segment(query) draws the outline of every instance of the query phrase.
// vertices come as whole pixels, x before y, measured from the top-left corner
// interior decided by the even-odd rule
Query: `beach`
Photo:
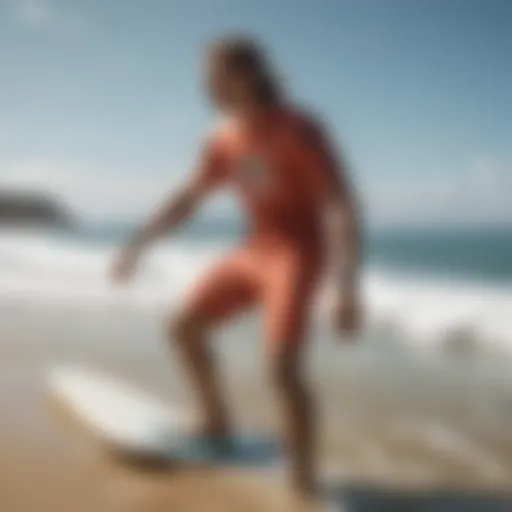
[[[236,243],[236,237],[220,226],[217,231],[193,229],[172,243],[166,241],[148,256],[131,286],[115,287],[107,279],[108,263],[126,231],[98,228],[70,234],[6,231],[0,235],[0,491],[5,509],[14,512],[86,510],[109,511],[299,511],[288,489],[285,468],[184,468],[165,470],[130,465],[111,458],[93,436],[71,418],[49,391],[48,378],[54,368],[69,364],[115,376],[173,405],[193,410],[194,400],[171,343],[165,337],[165,320],[187,288],[216,259]],[[512,396],[510,318],[512,295],[508,269],[504,269],[498,283],[491,280],[484,286],[471,277],[478,269],[490,275],[486,261],[472,260],[462,285],[437,273],[430,277],[422,271],[402,272],[404,259],[415,245],[388,239],[370,252],[377,260],[365,268],[364,301],[368,313],[365,330],[357,340],[335,339],[329,325],[324,296],[320,294],[313,313],[307,367],[318,403],[320,496],[338,510],[350,511],[443,510],[510,510],[507,495],[512,489]],[[281,439],[279,405],[267,378],[259,315],[249,313],[215,334],[212,344],[220,364],[223,383],[237,428]],[[428,243],[442,252],[459,254],[468,242],[446,246],[445,236]],[[504,235],[492,244],[500,248],[509,235]],[[388,260],[399,262],[387,269]]]
[[[0,512],[512,512],[512,65],[512,0],[409,1],[405,0],[330,1],[0,0],[1,93],[0,98]],[[202,416],[172,339],[168,322],[201,283],[208,313],[254,304],[209,334],[235,440],[256,440],[258,448],[280,447],[270,455],[234,449],[208,466],[209,446],[181,446],[188,464],[169,458],[182,434],[173,421]],[[269,369],[285,370],[278,380],[292,388],[287,365],[275,364],[275,345],[305,343],[304,367],[314,400],[317,496],[305,504],[292,491],[280,397]],[[77,417],[77,402],[92,406],[125,441],[137,435],[165,445],[166,465],[126,455]],[[320,260],[326,262],[314,297],[309,297],[311,278]],[[138,258],[119,258],[120,248],[145,246]],[[296,310],[307,319],[287,314],[305,298],[310,308]],[[308,333],[282,334],[293,326],[307,326]],[[214,296],[208,294],[212,268],[216,268]],[[249,253],[255,239],[258,253],[257,269]],[[138,264],[131,279],[121,279],[133,262]],[[357,332],[334,332],[354,321]],[[227,279],[228,290],[218,290],[219,276]],[[114,406],[102,390],[114,388]],[[194,465],[187,459],[190,452],[203,459]],[[268,259],[264,241],[272,240]]]
[[[156,472],[132,467],[110,460],[95,441],[65,416],[48,393],[45,380],[49,369],[63,363],[79,364],[109,372],[174,403],[191,404],[187,383],[162,335],[163,309],[133,315],[120,307],[116,309],[90,308],[86,312],[76,304],[40,304],[3,296],[0,311],[1,366],[0,489],[4,509],[13,512],[84,510],[127,511],[181,510],[186,511],[248,511],[297,510],[289,497],[283,472],[194,468]],[[311,377],[320,402],[322,478],[326,489],[350,510],[397,510],[397,502],[410,511],[415,504],[443,500],[461,507],[482,503],[476,510],[506,510],[506,495],[512,488],[512,384],[503,367],[500,374],[498,361],[404,357],[383,358],[368,339],[359,346],[340,347],[327,340],[314,340],[321,348],[312,348]],[[226,376],[224,382],[239,429],[252,428],[279,434],[278,408],[267,382],[255,325],[248,331],[249,318],[219,335],[217,350]]]

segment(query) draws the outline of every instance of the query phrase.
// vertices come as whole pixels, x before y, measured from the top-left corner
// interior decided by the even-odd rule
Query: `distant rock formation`
[[[31,227],[71,228],[75,222],[69,210],[58,200],[51,194],[40,192],[0,191],[0,226]]]

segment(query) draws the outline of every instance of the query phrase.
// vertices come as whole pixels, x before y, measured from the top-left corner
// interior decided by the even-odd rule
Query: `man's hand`
[[[129,281],[134,274],[135,273],[139,258],[139,251],[132,248],[126,248],[117,254],[111,269],[111,278],[117,283],[123,283]]]
[[[146,225],[136,233],[130,243],[118,253],[111,270],[111,278],[118,283],[126,282],[133,276],[142,252],[162,235],[176,228],[193,214],[205,196],[207,191],[196,183],[192,182],[166,200]]]
[[[360,331],[362,320],[362,315],[360,303],[358,297],[354,294],[344,294],[338,293],[335,297],[332,314],[333,325],[336,333],[343,337],[356,335]]]

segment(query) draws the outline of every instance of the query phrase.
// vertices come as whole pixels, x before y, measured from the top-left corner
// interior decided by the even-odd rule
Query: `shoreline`
[[[45,371],[55,363],[78,363],[109,372],[172,402],[190,403],[190,391],[179,367],[163,343],[154,316],[126,317],[95,313],[70,315],[15,306],[0,309],[0,405],[2,412],[0,427],[0,493],[9,512],[67,511],[71,509],[123,512],[171,510],[196,511],[294,511],[285,505],[287,492],[283,475],[239,471],[199,470],[157,474],[135,471],[109,462],[98,445],[54,412],[45,387]],[[473,500],[482,499],[490,508],[512,489],[512,436],[509,426],[512,415],[512,379],[471,380],[471,368],[457,378],[449,361],[439,367],[424,361],[404,358],[389,362],[385,355],[359,348],[349,349],[325,344],[331,347],[313,366],[311,372],[319,402],[322,432],[320,446],[323,475],[339,495],[342,487],[344,500],[376,500],[384,511],[387,501],[448,499]],[[250,326],[238,325],[217,340],[227,392],[240,428],[249,427],[279,433],[278,406],[265,378],[257,346]],[[243,356],[252,364],[240,363]]]

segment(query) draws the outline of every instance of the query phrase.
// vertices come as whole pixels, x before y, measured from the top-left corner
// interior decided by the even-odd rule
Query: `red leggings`
[[[282,344],[297,344],[302,342],[305,337],[312,300],[321,269],[320,258],[312,250],[300,249],[283,244],[249,244],[233,253],[211,268],[197,284],[186,298],[184,306],[188,315],[196,316],[214,324],[224,321],[255,306],[261,306],[264,314],[264,340],[272,348],[283,348]]]

